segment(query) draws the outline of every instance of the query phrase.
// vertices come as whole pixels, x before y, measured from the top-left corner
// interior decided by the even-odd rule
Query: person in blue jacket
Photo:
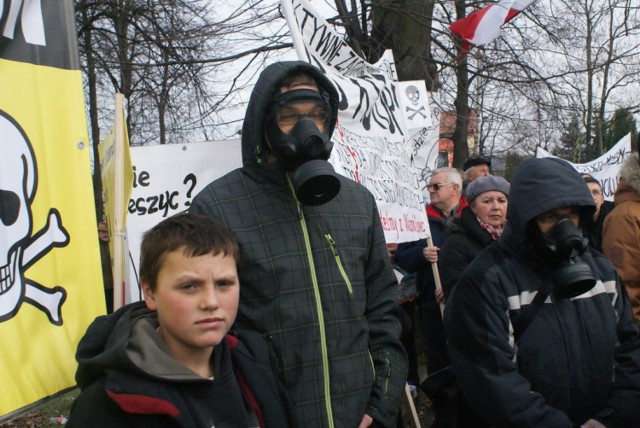
[[[594,201],[581,176],[565,161],[558,159],[529,159],[519,166],[512,177],[506,227],[499,240],[484,250],[463,273],[447,302],[444,321],[452,368],[463,395],[479,418],[496,427],[621,428],[640,427],[640,327],[633,321],[629,298],[612,264],[599,253],[591,251],[580,229],[594,214]]]

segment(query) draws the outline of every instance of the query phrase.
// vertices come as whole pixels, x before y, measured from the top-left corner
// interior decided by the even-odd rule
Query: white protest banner
[[[142,296],[139,287],[138,269],[142,234],[165,218],[188,209],[192,198],[210,182],[241,166],[241,145],[239,140],[131,147],[131,152],[134,174],[134,184],[128,206],[127,239],[129,254],[129,265],[125,299],[127,303],[140,300]]]
[[[319,67],[335,85],[340,95],[340,108],[337,127],[333,135],[334,148],[330,161],[338,172],[367,187],[376,198],[386,239],[390,243],[409,241],[423,238],[430,233],[422,201],[421,189],[425,187],[427,177],[437,162],[437,123],[433,122],[428,96],[423,82],[408,82],[402,85],[397,81],[392,54],[387,50],[376,64],[370,64],[358,56],[335,30],[304,0],[282,0],[283,13],[288,23],[299,58]]]
[[[606,153],[595,160],[582,164],[576,164],[569,162],[578,172],[590,174],[600,182],[606,200],[612,201],[620,176],[620,169],[624,160],[631,154],[631,134],[627,134]],[[538,147],[536,153],[536,158],[552,157],[556,157],[542,148]]]

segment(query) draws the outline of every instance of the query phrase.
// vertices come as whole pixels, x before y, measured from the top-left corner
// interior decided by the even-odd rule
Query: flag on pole
[[[481,45],[488,44],[499,36],[503,25],[504,25],[537,0],[503,0],[498,3],[489,5],[473,13],[462,19],[455,21],[450,25],[450,29],[453,34],[458,36],[463,40],[462,49],[465,53],[469,50],[471,45]]]
[[[99,146],[103,192],[103,197],[105,205],[105,214],[109,230],[111,263],[113,274],[113,304],[114,310],[124,305],[124,267],[126,263],[124,247],[124,234],[127,212],[133,181],[133,171],[124,107],[124,96],[120,94],[115,94],[115,115],[114,126],[111,132]]]
[[[82,80],[79,64],[73,0],[0,1],[0,174],[0,337],[2,352],[0,360],[0,420],[13,416],[38,401],[74,386],[76,344],[90,322],[105,311],[104,296],[91,172],[91,151],[88,139]]]

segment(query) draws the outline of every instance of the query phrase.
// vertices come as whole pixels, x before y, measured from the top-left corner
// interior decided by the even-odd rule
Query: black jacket
[[[76,357],[79,363],[76,380],[82,392],[73,404],[67,427],[179,427],[208,428],[212,426],[228,428],[261,426],[277,428],[289,426],[286,408],[287,399],[278,384],[268,345],[259,334],[247,331],[230,334],[215,348],[212,361],[215,376],[213,380],[204,379],[180,364],[170,356],[156,331],[158,325],[155,313],[148,310],[142,301],[118,309],[115,313],[97,318],[90,326],[79,344]]]
[[[489,233],[481,227],[469,205],[462,210],[461,216],[451,219],[448,223],[447,235],[439,253],[439,269],[442,286],[445,297],[449,297],[450,294],[463,271],[480,252],[486,247],[495,242]]]
[[[579,206],[583,221],[593,214],[593,200],[582,179],[567,162],[551,158],[526,160],[516,172],[511,182],[507,225],[498,243],[485,249],[462,274],[445,307],[445,325],[452,367],[460,386],[474,411],[485,420],[498,427],[574,427],[593,417],[609,428],[640,427],[640,339],[638,326],[633,322],[629,299],[611,263],[598,253],[587,252],[576,258],[590,267],[597,280],[593,289],[574,298],[561,299],[550,294],[522,335],[516,340],[513,330],[519,318],[539,291],[550,284],[550,268],[547,260],[539,258],[528,240],[527,225],[543,212],[559,207]]]

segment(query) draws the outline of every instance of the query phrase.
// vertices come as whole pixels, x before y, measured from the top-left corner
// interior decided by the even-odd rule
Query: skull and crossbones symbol
[[[419,105],[420,103],[420,94],[419,90],[415,85],[411,85],[405,88],[405,93],[411,104],[415,106],[415,108],[408,106],[404,109],[407,113],[411,112],[412,113],[409,117],[409,120],[413,120],[414,117],[419,113],[423,118],[427,117],[426,113],[422,113],[425,111],[425,107],[423,105]]]
[[[0,169],[0,323],[15,317],[24,301],[45,312],[50,322],[55,325],[63,325],[61,308],[66,299],[67,294],[65,289],[59,286],[48,288],[24,276],[25,271],[55,247],[65,247],[69,242],[69,235],[62,225],[59,212],[53,208],[49,210],[46,226],[36,233],[32,234],[33,221],[31,207],[37,186],[37,176],[36,161],[32,147],[20,125],[4,112],[0,111],[0,142],[3,152]]]

